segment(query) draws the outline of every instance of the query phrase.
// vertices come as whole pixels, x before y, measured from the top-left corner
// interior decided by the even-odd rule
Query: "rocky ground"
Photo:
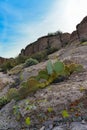
[[[53,83],[44,89],[39,90],[35,93],[30,95],[25,99],[18,102],[16,102],[13,100],[2,108],[0,111],[0,130],[87,130],[87,46],[85,45],[82,46],[80,45],[76,46],[68,46],[65,48],[55,53],[50,55],[48,59],[51,59],[53,63],[57,58],[61,60],[65,60],[65,59],[69,60],[73,60],[74,62],[79,63],[83,65],[84,69],[80,72],[79,73],[75,72],[67,79],[62,82]],[[42,69],[43,68],[45,68],[47,61],[46,61],[30,67],[21,70],[22,80],[24,81],[27,79],[31,76],[37,75],[38,71]],[[20,74],[11,75],[12,76],[6,75],[2,75],[1,73],[0,78],[2,78],[2,80],[5,76],[6,82],[9,81],[11,82],[4,86],[0,92],[0,96],[4,95],[11,86],[12,88],[12,83],[16,81],[20,78]],[[25,121],[28,116],[31,124],[28,127],[25,123]],[[15,87],[16,87],[20,86],[17,83]],[[63,114],[65,111],[65,118]]]

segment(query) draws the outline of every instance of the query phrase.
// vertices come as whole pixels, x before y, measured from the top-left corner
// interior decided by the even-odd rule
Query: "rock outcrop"
[[[71,33],[73,34],[71,34],[69,43],[71,43],[82,42],[87,41],[87,16],[76,26],[76,30]]]
[[[81,22],[81,23],[76,26],[79,38],[79,39],[81,42],[86,41],[87,41],[87,15]]]
[[[67,33],[63,33],[59,34],[59,33],[57,34],[45,36],[40,38],[36,41],[30,44],[24,49],[22,49],[20,55],[25,56],[29,56],[38,52],[40,52],[44,50],[49,47],[51,47],[59,49],[64,46],[68,43],[70,44],[79,43],[83,41],[87,41],[87,16],[76,26],[76,30],[71,33],[72,34]]]
[[[83,65],[84,69],[80,72],[75,72],[66,80],[62,82],[54,83],[43,89],[39,89],[36,93],[30,95],[26,98],[23,100],[16,102],[13,100],[5,106],[0,110],[0,130],[12,130],[10,129],[17,130],[35,130],[33,129],[40,130],[44,130],[44,129],[41,128],[45,128],[45,130],[60,130],[64,130],[68,129],[73,130],[77,129],[82,130],[86,130],[87,128],[87,45],[82,46],[80,43],[80,46],[77,46],[73,45],[73,49],[71,45],[66,48],[62,49],[51,55],[57,55],[60,60],[65,60],[69,61],[69,60],[79,64]],[[22,83],[26,81],[29,77],[37,75],[37,74],[40,70],[44,69],[47,64],[48,61],[45,61],[33,66],[22,69],[21,73],[16,75],[9,76],[9,80],[11,77],[16,81],[18,81],[14,79],[20,79],[20,74],[21,74],[22,78],[21,82]],[[69,119],[65,121],[61,116],[61,112],[66,109],[67,109],[67,110],[69,114]],[[5,87],[0,93],[0,97],[2,97],[6,93],[9,88],[14,88],[14,84]],[[71,103],[74,104],[77,100],[80,103],[75,106],[74,107],[74,111],[70,112],[68,109],[70,105]],[[25,122],[26,117],[30,117],[31,123],[31,124],[28,129],[26,125]],[[75,113],[80,114],[81,112],[80,116],[75,118]],[[20,115],[20,119],[17,118],[18,112]],[[17,114],[14,113],[14,110],[17,110]],[[20,83],[20,86],[15,86],[16,88],[21,87]],[[16,107],[14,106],[18,106],[17,109],[12,109]],[[55,62],[56,59],[53,59],[52,62]],[[81,106],[80,104],[82,104],[82,108]],[[85,120],[86,117],[86,122]],[[81,123],[83,122],[84,124]],[[51,128],[49,127],[52,126]]]
[[[68,43],[70,38],[70,34],[68,33],[65,33],[61,34],[61,36],[56,34],[56,35],[49,36],[45,36],[40,38],[35,42],[30,44],[24,49],[21,50],[21,55],[25,56],[29,56],[38,52],[40,52],[44,50],[49,47],[56,48],[60,49],[63,45],[64,47],[64,44]]]
[[[77,30],[75,31],[73,31],[70,37],[70,39],[69,43],[71,44],[75,42],[75,43],[79,41]]]

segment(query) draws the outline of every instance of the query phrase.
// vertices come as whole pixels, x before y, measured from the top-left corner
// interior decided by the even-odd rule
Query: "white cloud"
[[[74,30],[75,30],[76,25],[84,18],[82,17],[85,17],[87,13],[87,9],[86,4],[87,6],[87,0],[62,0],[58,1],[60,0],[55,0],[54,5],[52,7],[51,6],[49,11],[44,17],[43,15],[43,19],[37,23],[32,23],[30,26],[27,22],[27,24],[21,24],[17,26],[19,27],[17,27],[20,33],[22,33],[22,35],[24,35],[25,39],[27,36],[30,42],[35,40],[37,38],[48,33],[49,32],[54,32],[60,30],[64,32],[70,32],[70,33]]]

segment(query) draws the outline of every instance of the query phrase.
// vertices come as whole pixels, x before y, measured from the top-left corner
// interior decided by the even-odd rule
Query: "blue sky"
[[[76,29],[75,28],[76,24],[78,24],[82,19],[84,17],[87,15],[87,0],[0,0],[0,56],[5,57],[15,57],[19,54],[21,49],[27,47],[25,46],[36,40],[41,36],[48,34],[50,32],[54,32],[60,30],[64,32],[71,32]]]

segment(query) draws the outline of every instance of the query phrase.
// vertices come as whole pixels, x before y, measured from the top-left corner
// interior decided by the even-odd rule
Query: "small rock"
[[[44,126],[39,130],[45,130],[45,126]]]
[[[60,126],[56,126],[58,127],[54,127],[53,130],[64,130],[66,129]]]
[[[85,120],[81,120],[83,121],[80,123],[85,124],[86,123]]]
[[[72,124],[71,122],[70,129],[71,130],[87,130],[87,124],[82,124],[79,122],[73,122]]]
[[[49,120],[50,121],[46,121],[43,125],[46,125],[44,126],[48,127],[53,124],[53,121]]]
[[[50,123],[49,128],[52,129],[53,127],[52,123],[51,125]]]

